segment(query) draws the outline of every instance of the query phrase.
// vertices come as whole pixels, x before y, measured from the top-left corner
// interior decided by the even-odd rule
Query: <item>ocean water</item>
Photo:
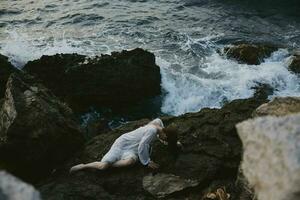
[[[275,88],[274,96],[300,95],[300,77],[288,71],[287,67],[290,61],[289,52],[300,47],[300,2],[294,1],[276,1],[199,0],[36,0],[2,0],[0,4],[0,53],[8,56],[15,66],[20,68],[30,60],[36,59],[45,54],[50,55],[57,53],[78,53],[91,56],[139,47],[153,52],[156,56],[156,62],[160,66],[162,75],[162,87],[164,91],[161,112],[174,115],[197,111],[204,107],[220,107],[224,102],[239,98],[246,98],[254,95],[252,87],[259,83],[269,84]],[[278,51],[274,53],[261,64],[257,66],[252,66],[238,63],[220,56],[216,51],[226,45],[240,41],[257,42],[265,42],[283,46]]]

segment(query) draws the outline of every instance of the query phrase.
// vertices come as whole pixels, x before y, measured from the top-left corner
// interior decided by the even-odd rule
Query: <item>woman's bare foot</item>
[[[83,169],[85,165],[83,164],[79,164],[74,166],[70,169],[69,173],[70,171],[70,175],[71,174],[78,171]]]

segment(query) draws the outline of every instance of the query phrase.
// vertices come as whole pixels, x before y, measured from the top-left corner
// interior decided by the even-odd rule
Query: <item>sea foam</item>
[[[81,41],[78,41],[73,39],[69,39],[62,37],[62,39],[55,39],[51,40],[43,38],[33,39],[25,33],[20,33],[16,31],[9,31],[8,36],[6,40],[0,44],[0,53],[4,55],[8,56],[11,63],[18,68],[22,68],[28,61],[34,60],[39,58],[43,55],[52,55],[60,53],[77,53],[87,55],[93,55],[93,52],[84,46]]]
[[[213,108],[222,106],[224,102],[231,101],[235,99],[251,97],[254,93],[253,87],[259,83],[268,84],[276,89],[273,96],[300,96],[300,78],[288,70],[288,64],[289,56],[288,51],[284,49],[280,49],[272,54],[270,58],[266,59],[259,65],[254,65],[240,64],[235,61],[224,58],[215,52],[205,58],[205,62],[194,67],[182,66],[182,69],[192,69],[177,71],[172,68],[172,63],[160,58],[157,59],[157,64],[161,66],[162,80],[162,86],[166,93],[163,102],[162,111],[172,115],[180,115],[189,112],[194,112],[198,111],[202,108],[207,107]]]

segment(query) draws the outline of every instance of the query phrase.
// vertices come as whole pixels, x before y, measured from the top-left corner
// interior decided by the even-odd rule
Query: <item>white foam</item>
[[[288,54],[287,50],[281,49],[273,54],[270,58],[258,66],[242,64],[224,58],[215,52],[211,55],[205,58],[205,62],[196,67],[182,66],[182,69],[192,69],[191,71],[187,70],[176,71],[172,69],[172,63],[166,61],[160,58],[157,59],[157,64],[161,66],[162,80],[162,87],[167,93],[163,102],[162,111],[169,114],[178,115],[188,112],[195,112],[205,107],[220,107],[224,101],[229,101],[240,98],[247,98],[253,95],[254,91],[250,89],[258,83],[263,83],[268,84],[276,89],[274,95],[279,96],[300,95],[300,78],[288,71],[287,66]]]
[[[86,55],[87,54],[92,54],[92,51],[90,51],[81,44],[83,42],[72,39],[67,39],[63,37],[60,39],[56,39],[49,41],[49,39],[41,38],[37,39],[33,39],[29,36],[24,33],[21,34],[16,31],[9,31],[7,39],[1,44],[0,49],[0,53],[4,55],[8,56],[13,65],[21,69],[28,61],[37,59],[44,55],[53,55],[59,53],[78,53]]]

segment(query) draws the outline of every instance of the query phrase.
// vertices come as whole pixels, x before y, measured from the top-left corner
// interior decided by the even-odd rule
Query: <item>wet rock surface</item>
[[[241,142],[235,130],[235,124],[250,117],[253,110],[266,100],[251,98],[253,99],[236,100],[226,105],[221,109],[203,109],[197,113],[186,114],[179,117],[166,117],[162,118],[165,124],[178,127],[179,133],[179,139],[183,145],[182,149],[176,149],[165,146],[158,141],[153,144],[152,159],[160,164],[160,169],[156,172],[161,173],[172,174],[183,179],[189,179],[197,181],[200,184],[194,188],[181,191],[169,197],[171,199],[200,199],[203,194],[202,192],[207,188],[215,189],[222,186],[226,186],[233,199],[237,199],[239,194],[235,182],[241,157]],[[109,149],[114,140],[122,134],[135,129],[150,121],[145,119],[130,123],[106,133],[100,134],[88,142],[83,150],[70,160],[53,174],[50,179],[39,184],[39,188],[45,200],[46,199],[156,199],[143,188],[143,178],[152,171],[138,164],[130,168],[122,169],[110,169],[106,171],[81,171],[73,175],[68,174],[69,168],[74,164],[91,162],[99,160]]]
[[[259,65],[263,60],[264,59],[270,56],[273,52],[277,50],[279,48],[274,46],[265,44],[239,44],[227,47],[223,48],[223,53],[229,58],[237,60],[238,62],[247,64],[252,65]]]
[[[295,73],[300,74],[300,55],[294,55],[292,58],[291,64],[289,65],[289,69]]]
[[[8,58],[0,54],[0,99],[4,97],[5,90],[7,81],[11,73],[19,71],[8,61]]]
[[[11,175],[4,171],[0,171],[0,199],[3,200],[40,200],[40,193],[32,186],[26,183]]]
[[[108,124],[109,124],[109,121],[105,119],[100,119],[96,121],[93,121],[87,124],[86,128],[87,138],[91,138],[95,137],[95,136],[106,132],[111,131],[111,129]]]
[[[72,111],[69,107],[60,101],[46,88],[30,75],[23,73],[20,73],[11,75],[8,81],[4,101],[1,108],[0,113],[0,166],[24,178],[31,180],[48,173],[58,164],[62,162],[79,148],[84,142],[82,133],[77,124],[73,119]]]
[[[299,143],[300,139],[300,113],[283,116],[266,116],[245,121],[236,125],[238,133],[243,143],[244,152],[242,166],[243,173],[251,185],[254,189],[257,196],[258,200],[272,199],[273,200],[283,200],[287,199],[296,200],[300,198],[300,191],[299,187],[300,179],[300,161],[299,157],[300,153]]]
[[[73,54],[59,54],[52,56],[43,56],[38,60],[32,61],[24,66],[24,70],[32,74],[41,79],[45,86],[52,90],[54,94],[62,99],[70,105],[73,110],[83,110],[90,106],[109,107],[117,109],[121,109],[122,107],[131,106],[144,100],[160,95],[161,91],[160,85],[161,81],[160,69],[155,63],[155,55],[142,49],[135,49],[130,51],[114,52],[110,55],[102,55],[101,57],[89,58],[81,55]]]
[[[269,115],[282,116],[286,115],[300,112],[300,97],[275,97],[273,100],[260,106],[253,112],[253,116],[256,117]]]

